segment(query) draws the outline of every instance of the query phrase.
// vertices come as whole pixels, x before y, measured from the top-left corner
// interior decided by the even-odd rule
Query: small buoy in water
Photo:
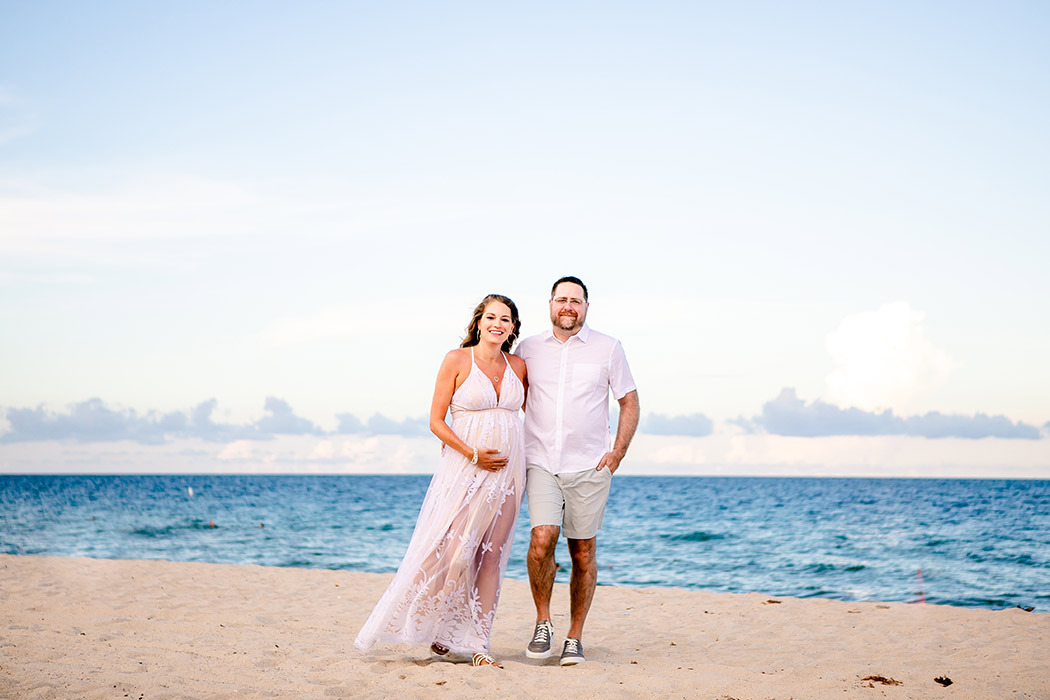
[[[209,527],[212,528],[216,528],[214,521],[210,521],[209,523]]]
[[[192,487],[188,487],[188,495],[191,499],[194,495],[194,493]]]
[[[264,528],[264,524],[260,523],[259,527],[262,528]]]

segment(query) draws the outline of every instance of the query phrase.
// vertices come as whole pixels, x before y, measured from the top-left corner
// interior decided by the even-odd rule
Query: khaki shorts
[[[610,491],[612,474],[607,467],[599,471],[593,468],[577,472],[554,475],[544,468],[530,463],[527,467],[527,478],[526,487],[531,526],[533,528],[544,525],[560,526],[566,538],[583,540],[595,537],[601,528],[604,512]]]

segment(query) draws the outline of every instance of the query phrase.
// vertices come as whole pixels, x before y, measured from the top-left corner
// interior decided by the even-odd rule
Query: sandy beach
[[[0,697],[5,698],[472,698],[709,698],[721,700],[841,698],[1050,698],[1050,616],[1014,609],[997,611],[898,603],[861,603],[710,593],[677,589],[599,587],[584,639],[588,662],[575,668],[528,660],[522,650],[531,632],[533,613],[527,583],[507,579],[492,640],[493,654],[505,664],[504,671],[431,661],[425,647],[380,647],[365,656],[352,649],[353,638],[391,576],[337,571],[150,561],[124,561],[1,555],[0,568]],[[567,624],[567,588],[559,583],[555,592],[555,629],[560,641]],[[951,679],[947,687],[934,679]]]

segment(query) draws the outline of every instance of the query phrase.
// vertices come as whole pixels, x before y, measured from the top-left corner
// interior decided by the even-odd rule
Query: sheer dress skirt
[[[475,409],[456,404],[454,396],[452,429],[469,445],[497,449],[509,458],[506,468],[492,473],[478,468],[453,449],[445,448],[438,468],[427,491],[408,550],[394,578],[354,642],[357,649],[366,650],[376,643],[430,643],[436,641],[455,651],[469,654],[490,651],[489,639],[517,519],[525,489],[525,471],[522,428],[517,408],[498,406]],[[505,394],[513,385],[508,382],[503,388]]]

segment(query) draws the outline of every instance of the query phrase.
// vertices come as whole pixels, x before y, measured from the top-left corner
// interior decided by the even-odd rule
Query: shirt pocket
[[[578,363],[573,366],[572,387],[574,390],[581,391],[591,390],[597,386],[601,372],[601,365],[590,363]]]

